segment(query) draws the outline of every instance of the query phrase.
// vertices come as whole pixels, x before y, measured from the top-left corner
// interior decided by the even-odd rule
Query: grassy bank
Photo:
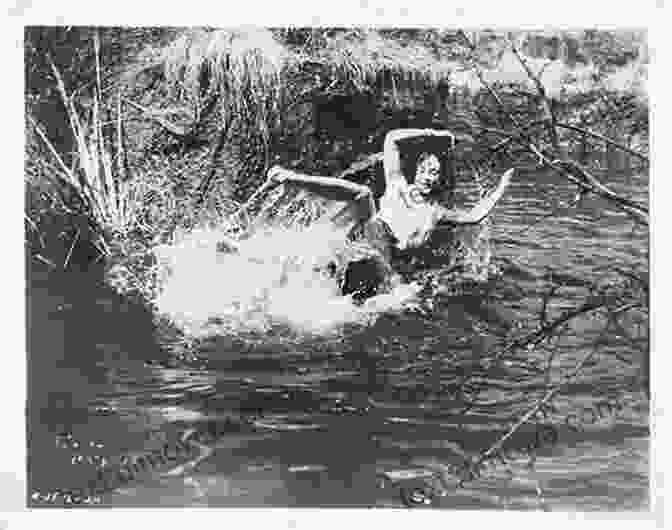
[[[31,266],[60,271],[103,264],[120,290],[150,297],[156,283],[149,248],[171,241],[177,232],[224,219],[260,185],[269,166],[277,164],[309,173],[334,176],[361,161],[360,169],[349,174],[350,179],[371,184],[381,180],[381,164],[366,164],[367,157],[380,151],[385,133],[395,127],[448,127],[472,136],[476,147],[467,155],[468,163],[488,174],[498,163],[526,167],[558,161],[579,163],[585,171],[623,168],[648,172],[648,101],[644,78],[648,61],[643,35],[635,33],[578,32],[507,35],[485,32],[462,34],[454,31],[295,29],[241,31],[167,28],[27,28],[26,33],[26,249]],[[567,170],[568,178],[590,183],[583,190],[599,192],[576,168]]]

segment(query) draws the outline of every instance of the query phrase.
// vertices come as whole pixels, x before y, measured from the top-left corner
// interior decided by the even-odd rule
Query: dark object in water
[[[350,262],[347,266],[342,280],[341,289],[343,295],[352,295],[352,299],[357,302],[361,303],[368,298],[373,297],[381,291],[386,282],[386,271],[379,261],[373,258],[367,258],[358,261]]]

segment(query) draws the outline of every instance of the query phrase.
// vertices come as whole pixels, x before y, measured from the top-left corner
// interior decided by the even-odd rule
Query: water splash
[[[368,324],[382,312],[400,310],[420,289],[415,285],[396,285],[390,293],[377,296],[358,307],[349,296],[342,296],[336,279],[329,274],[327,265],[343,251],[347,239],[345,230],[326,222],[317,222],[305,227],[257,229],[251,237],[234,243],[239,245],[239,252],[225,252],[221,241],[232,240],[227,222],[216,228],[200,228],[179,236],[173,244],[159,246],[154,250],[164,271],[159,295],[154,302],[159,311],[190,336],[200,337],[245,331],[268,332],[277,326],[287,327],[300,334],[327,334],[337,332],[342,325],[349,323]]]

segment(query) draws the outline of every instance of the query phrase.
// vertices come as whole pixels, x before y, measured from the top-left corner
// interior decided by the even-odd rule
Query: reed
[[[100,231],[101,241],[107,241],[106,234],[123,236],[142,226],[140,222],[140,215],[145,188],[141,180],[132,179],[127,175],[124,163],[123,118],[119,101],[113,139],[109,138],[104,129],[102,110],[102,88],[100,78],[100,64],[97,60],[96,69],[97,74],[91,113],[88,118],[81,115],[68,92],[58,68],[51,62],[52,71],[56,79],[59,92],[68,114],[70,126],[76,143],[75,165],[68,167],[39,124],[30,118],[36,132],[57,162],[59,170],[54,176],[74,189],[87,208]],[[97,59],[99,55],[99,41],[96,36],[94,43]]]
[[[44,147],[51,166],[43,174],[55,190],[63,189],[75,196],[90,219],[101,254],[110,256],[113,246],[135,237],[169,239],[176,227],[196,226],[203,217],[213,221],[235,208],[235,201],[246,200],[264,178],[269,165],[277,163],[311,173],[316,167],[334,174],[339,170],[333,160],[325,160],[333,152],[312,144],[340,143],[337,156],[344,158],[346,168],[349,149],[358,156],[372,152],[357,152],[357,142],[310,136],[317,101],[335,96],[374,93],[373,105],[418,108],[426,94],[435,92],[440,85],[451,87],[440,103],[446,108],[452,95],[481,82],[449,31],[417,31],[409,38],[402,38],[394,30],[312,29],[310,38],[293,45],[281,30],[246,29],[226,30],[193,29],[171,30],[172,42],[151,46],[123,66],[121,74],[104,86],[98,35],[94,35],[95,76],[89,108],[85,108],[52,60],[49,65],[75,141],[74,164],[49,139],[45,125],[28,116],[30,131]],[[479,54],[493,55],[493,68],[483,70],[484,79],[508,97],[500,85],[512,82],[534,88],[530,77],[519,64],[516,79],[502,78],[497,72],[513,72],[517,57],[497,52],[494,39],[479,41]],[[561,92],[557,86],[572,84],[581,92],[591,89],[565,77],[569,69],[536,57],[525,60],[551,97]],[[481,113],[490,118],[502,111],[495,105],[480,109],[469,95],[469,115],[487,150],[503,136],[482,126]],[[588,130],[589,124],[565,119],[572,111],[562,111],[557,124],[562,141],[573,141],[566,132],[572,127]],[[163,149],[166,133],[180,150],[150,152],[144,142],[151,138]],[[614,85],[638,88],[644,85],[625,73],[642,71],[641,65],[624,72]],[[33,232],[39,223],[32,217],[26,228]],[[507,130],[502,143],[516,144],[508,137],[516,132]],[[574,72],[593,71],[589,61]],[[110,102],[110,89],[120,91],[116,101]],[[581,107],[596,104],[589,97]],[[143,85],[139,80],[144,76],[151,81]],[[56,190],[52,196],[64,204]],[[515,102],[506,105],[516,113]],[[381,131],[364,131],[373,137]]]

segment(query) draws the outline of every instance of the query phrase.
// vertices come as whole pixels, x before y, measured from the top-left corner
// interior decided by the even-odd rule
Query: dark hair
[[[408,183],[413,185],[418,165],[423,155],[435,155],[438,159],[440,163],[440,177],[437,188],[444,188],[451,179],[453,171],[453,162],[450,152],[424,149],[413,150],[407,153],[406,157],[402,157],[402,171]]]

